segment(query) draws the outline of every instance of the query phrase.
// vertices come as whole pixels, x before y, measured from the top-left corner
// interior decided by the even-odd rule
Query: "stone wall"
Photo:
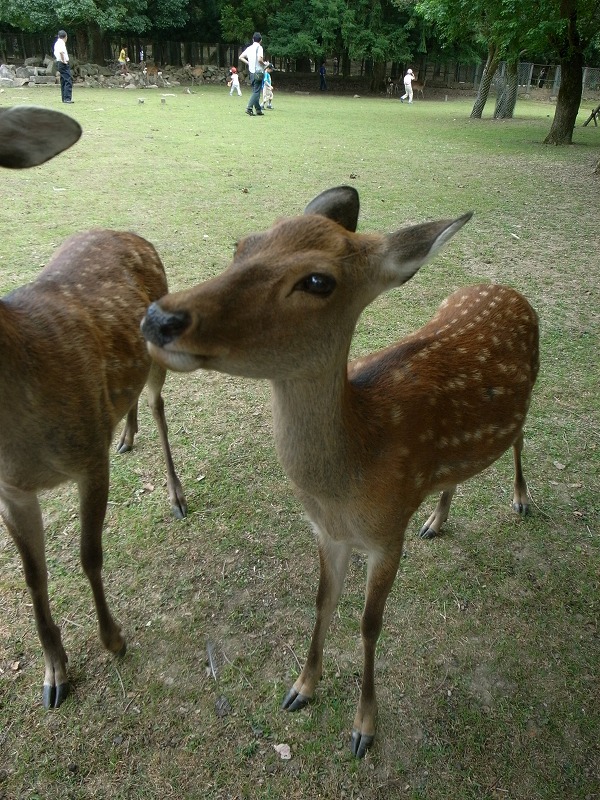
[[[212,66],[185,67],[179,68],[166,66],[159,69],[151,65],[128,65],[128,72],[123,75],[119,65],[109,67],[78,62],[73,59],[71,66],[74,80],[77,84],[92,88],[122,88],[126,89],[163,88],[181,85],[208,84],[225,84],[229,77],[229,69]],[[59,75],[56,63],[51,56],[44,58],[30,58],[21,66],[0,64],[0,87],[21,88],[19,87],[59,83]]]

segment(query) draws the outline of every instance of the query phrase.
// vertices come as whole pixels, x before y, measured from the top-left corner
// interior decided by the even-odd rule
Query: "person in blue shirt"
[[[271,74],[272,70],[272,66],[266,61],[263,83],[263,100],[262,109],[266,108],[273,109],[272,102],[273,94]]]

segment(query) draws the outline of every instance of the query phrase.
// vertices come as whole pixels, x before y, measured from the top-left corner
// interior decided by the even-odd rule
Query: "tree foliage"
[[[546,141],[557,143],[570,143],[581,98],[583,64],[586,54],[595,52],[600,34],[600,0],[499,0],[495,4],[484,0],[457,0],[418,0],[416,8],[418,13],[431,23],[442,41],[449,43],[469,39],[485,43],[488,49],[488,61],[471,116],[480,117],[487,98],[492,73],[500,60],[505,59],[510,66],[505,106],[511,116],[516,84],[515,70],[518,59],[526,53],[530,59],[541,56],[543,60],[554,58],[561,63],[561,82],[553,127]],[[499,111],[503,104],[497,104],[496,115],[503,116]]]
[[[123,0],[116,2],[109,0],[37,0],[33,3],[26,0],[4,0],[0,6],[0,22],[6,23],[17,29],[28,31],[56,31],[61,28],[73,31],[82,28],[96,27],[103,31],[141,34],[156,28],[181,28],[188,19],[186,0]]]
[[[368,60],[373,62],[400,61],[411,58],[416,47],[406,28],[408,16],[402,13],[388,0],[286,0],[269,16],[267,31],[268,35],[266,44],[270,54],[283,58],[297,59],[307,57],[318,60],[332,53],[343,53],[353,60]],[[222,15],[223,28],[231,30],[232,26],[224,21],[229,19],[229,7],[225,5]]]

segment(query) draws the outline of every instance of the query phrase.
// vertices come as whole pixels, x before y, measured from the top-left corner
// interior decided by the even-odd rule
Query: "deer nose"
[[[156,301],[149,306],[141,325],[142,333],[146,340],[158,346],[164,346],[172,342],[180,336],[188,327],[191,321],[190,315],[186,311],[178,312],[165,312]]]

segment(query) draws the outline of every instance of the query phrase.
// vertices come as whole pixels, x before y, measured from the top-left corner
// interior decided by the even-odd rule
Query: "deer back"
[[[384,350],[356,360],[349,365],[349,380],[368,416],[378,418],[379,431],[379,446],[404,453],[403,466],[396,467],[404,489],[413,486],[416,493],[422,496],[461,482],[483,470],[509,448],[524,424],[539,366],[537,315],[521,294],[509,287],[482,284],[461,289],[445,299],[435,315],[425,326]]]
[[[0,329],[5,346],[0,350],[0,422],[3,432],[0,444],[5,478],[23,486],[54,485],[65,480],[64,469],[68,469],[71,477],[79,473],[81,465],[96,457],[92,444],[105,452],[115,427],[139,396],[147,377],[150,361],[139,327],[130,322],[142,318],[148,305],[168,291],[162,263],[152,245],[137,235],[106,230],[93,230],[71,236],[57,251],[35,281],[10,293],[0,301]],[[11,411],[17,407],[23,412],[15,419]],[[35,442],[37,447],[23,445]]]

